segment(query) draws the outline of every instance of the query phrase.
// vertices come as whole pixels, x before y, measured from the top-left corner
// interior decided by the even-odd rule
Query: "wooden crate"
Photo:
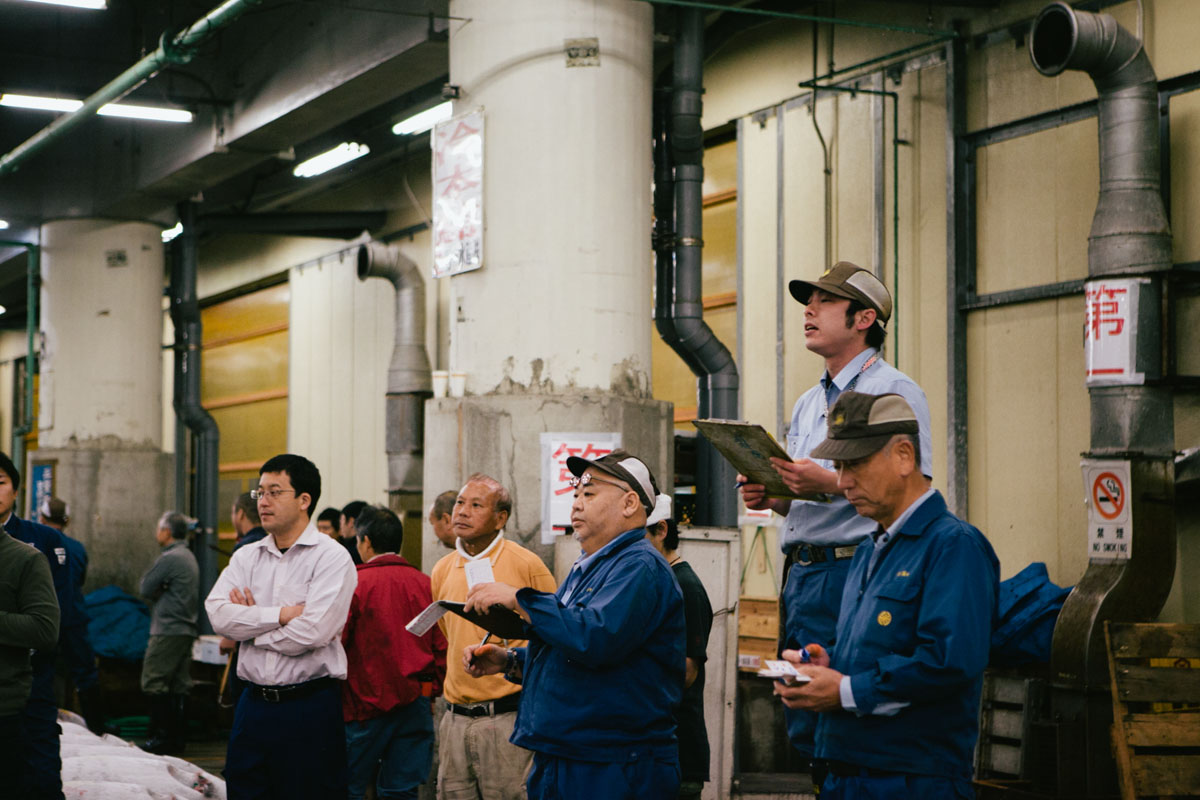
[[[1193,659],[1200,657],[1200,625],[1104,623],[1114,712],[1113,745],[1123,800],[1157,796],[1200,797],[1200,669],[1192,669]]]
[[[738,669],[745,672],[755,672],[763,666],[763,660],[776,658],[778,645],[779,621],[778,600],[773,598],[740,597],[738,609]]]

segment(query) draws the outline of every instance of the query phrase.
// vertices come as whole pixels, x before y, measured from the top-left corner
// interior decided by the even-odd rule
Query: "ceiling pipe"
[[[416,264],[399,252],[398,248],[373,241],[359,247],[357,257],[357,276],[364,281],[372,277],[388,280],[395,288],[395,313],[394,346],[388,373],[386,393],[386,450],[388,459],[389,493],[421,493],[423,486],[424,403],[432,394],[431,367],[425,345],[425,292],[424,281]]]
[[[670,298],[669,317],[670,336],[663,339],[680,355],[697,377],[698,418],[734,419],[738,417],[738,370],[731,354],[703,319],[702,280],[702,231],[703,131],[701,122],[704,25],[702,10],[689,8],[679,12],[673,69],[673,92],[668,128],[673,173],[674,205],[674,259],[669,279],[659,282],[656,310],[664,297]],[[736,526],[738,511],[734,469],[702,437],[697,444],[696,525]]]
[[[164,66],[188,63],[204,41],[239,17],[250,6],[259,4],[260,0],[228,0],[223,3],[173,37],[166,32],[161,36],[159,47],[152,53],[144,57],[84,101],[81,107],[60,117],[26,141],[0,158],[0,176],[13,172],[24,162],[80,124],[89,119],[104,105],[119,100],[153,77]]]

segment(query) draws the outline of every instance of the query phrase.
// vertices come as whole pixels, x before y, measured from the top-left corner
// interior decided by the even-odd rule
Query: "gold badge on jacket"
[[[889,626],[892,620],[892,616],[889,611],[884,610],[880,612],[877,618],[878,624],[882,626]]]

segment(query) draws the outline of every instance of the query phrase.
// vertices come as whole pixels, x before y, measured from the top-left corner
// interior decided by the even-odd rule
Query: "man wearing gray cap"
[[[982,674],[987,663],[998,592],[999,563],[989,542],[977,529],[949,513],[944,500],[918,468],[920,453],[917,416],[904,398],[895,394],[871,395],[847,391],[832,409],[828,438],[811,455],[834,461],[839,488],[859,514],[873,522],[874,532],[854,553],[848,580],[858,590],[844,593],[833,648],[807,642],[808,664],[795,649],[783,653],[810,682],[775,685],[787,707],[820,712],[813,777],[821,779],[821,800],[879,797],[936,800],[971,797],[972,756],[977,733]]]
[[[592,461],[572,456],[567,462],[576,492],[570,518],[583,553],[555,594],[494,583],[476,584],[468,595],[466,609],[486,613],[497,604],[517,612],[525,619],[529,647],[506,650],[494,645],[470,645],[462,656],[465,670],[473,676],[502,673],[510,680],[524,684],[512,742],[535,752],[527,786],[530,800],[635,800],[676,797],[681,778],[672,712],[681,700],[686,659],[682,594],[668,564],[646,539],[646,518],[654,508],[659,489],[643,460],[619,450]]]
[[[910,378],[883,361],[879,352],[894,307],[887,288],[870,272],[848,262],[839,262],[815,281],[791,280],[788,290],[805,308],[805,348],[825,359],[825,371],[818,384],[802,395],[794,406],[786,446],[791,461],[771,459],[786,484],[795,494],[831,496],[829,503],[767,497],[761,484],[743,485],[742,492],[747,509],[770,509],[787,518],[779,539],[786,558],[784,587],[780,597],[783,632],[780,649],[796,649],[810,642],[832,645],[842,591],[856,546],[868,536],[872,528],[841,495],[830,461],[812,457],[812,451],[826,438],[828,411],[844,391],[901,394],[915,411],[920,431],[921,473],[932,476],[930,418],[925,394]],[[795,749],[811,758],[817,716],[806,711],[787,711],[788,735]]]

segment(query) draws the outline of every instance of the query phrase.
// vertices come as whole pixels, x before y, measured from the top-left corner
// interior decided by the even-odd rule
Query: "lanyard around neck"
[[[843,390],[839,391],[839,396],[845,392],[852,391],[856,385],[859,379],[879,358],[879,354],[875,353],[865,361],[859,371],[854,376]],[[825,406],[825,418],[829,418],[830,407],[828,397],[828,388],[823,394]],[[831,376],[830,383],[833,387],[837,385]]]

